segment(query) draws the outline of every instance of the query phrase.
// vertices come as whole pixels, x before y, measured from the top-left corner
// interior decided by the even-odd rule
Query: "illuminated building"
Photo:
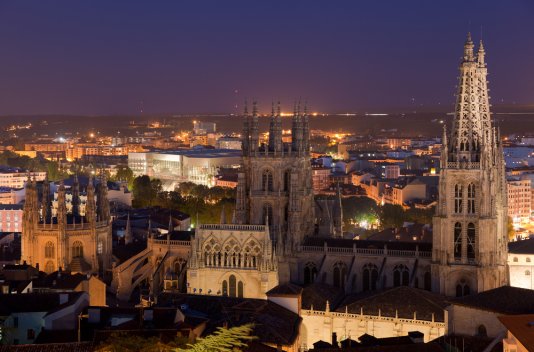
[[[60,268],[74,272],[104,274],[111,266],[111,222],[107,190],[105,178],[98,184],[96,192],[91,177],[85,189],[86,197],[85,210],[83,216],[80,211],[80,186],[76,180],[72,188],[72,208],[68,210],[66,205],[66,191],[64,185],[60,184],[57,197],[57,209],[54,215],[52,211],[52,203],[50,187],[46,179],[43,185],[41,193],[38,189],[36,182],[28,180],[26,187],[26,199],[23,211],[22,251],[21,259],[30,265],[35,266],[48,273],[56,271]]]
[[[230,168],[238,166],[240,162],[241,152],[234,150],[210,149],[186,149],[177,151],[129,153],[128,158],[128,166],[133,171],[135,176],[146,175],[157,178],[169,184],[169,188],[173,189],[181,182],[192,182],[209,186],[213,186],[213,177],[218,174],[219,168]]]
[[[481,41],[476,58],[474,54],[474,45],[469,35],[464,47],[464,53],[461,65],[456,107],[451,133],[448,136],[444,128],[439,189],[439,200],[433,222],[433,251],[432,264],[433,290],[448,296],[462,296],[493,289],[509,283],[507,264],[507,215],[507,196],[505,174],[505,164],[499,130],[493,126],[489,108],[489,101],[486,76],[487,72],[484,48]]]
[[[508,201],[508,215],[515,224],[525,223],[530,221],[532,209],[531,210],[532,197],[531,180],[527,178],[528,179],[512,179],[507,181]]]

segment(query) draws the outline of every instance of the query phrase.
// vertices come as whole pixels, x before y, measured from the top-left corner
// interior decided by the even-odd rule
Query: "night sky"
[[[241,104],[245,97],[256,97],[267,111],[272,99],[281,99],[287,108],[295,98],[307,99],[314,111],[343,112],[377,111],[393,107],[450,105],[452,111],[458,66],[467,30],[471,30],[476,43],[483,35],[490,75],[492,104],[534,104],[534,0],[431,1],[427,0],[356,1],[241,1],[225,0],[203,1],[110,1],[42,1],[0,0],[0,115],[27,114],[138,114],[142,105],[145,113],[186,113],[233,112],[235,103]]]

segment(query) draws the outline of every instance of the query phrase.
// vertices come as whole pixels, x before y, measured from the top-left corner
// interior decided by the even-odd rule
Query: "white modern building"
[[[133,170],[135,176],[146,175],[163,180],[167,189],[173,189],[179,182],[192,182],[209,186],[213,186],[213,180],[215,176],[220,168],[227,168],[238,167],[240,163],[241,150],[215,149],[185,149],[176,151],[166,152],[129,153],[128,158],[128,167]]]

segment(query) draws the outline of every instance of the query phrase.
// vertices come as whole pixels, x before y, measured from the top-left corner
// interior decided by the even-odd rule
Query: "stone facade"
[[[22,260],[33,266],[38,266],[47,273],[62,269],[76,272],[104,274],[111,266],[112,237],[109,205],[106,195],[107,191],[106,182],[103,177],[96,192],[91,178],[85,192],[87,198],[84,215],[80,215],[80,191],[77,179],[72,188],[72,208],[68,212],[66,205],[66,192],[63,183],[59,186],[57,198],[57,212],[53,214],[51,210],[52,204],[49,185],[46,179],[43,184],[42,192],[39,192],[35,180],[28,180],[26,187],[26,200],[23,213],[22,244]]]
[[[433,223],[433,251],[432,266],[433,290],[449,296],[462,296],[491,289],[508,284],[507,259],[507,198],[505,174],[505,166],[499,130],[493,126],[490,117],[486,76],[485,52],[481,42],[476,59],[473,51],[474,47],[470,34],[464,48],[464,57],[460,67],[460,78],[455,115],[452,130],[449,137],[444,129],[439,190],[439,201]]]
[[[266,292],[278,285],[277,259],[274,252],[267,225],[245,225],[222,224],[218,225],[200,225],[191,244],[192,253],[188,265],[188,293],[202,293],[238,297],[266,298]]]

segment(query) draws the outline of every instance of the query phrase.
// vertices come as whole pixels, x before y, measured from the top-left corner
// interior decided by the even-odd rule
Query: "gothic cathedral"
[[[441,157],[441,170],[439,186],[439,202],[433,221],[432,283],[433,291],[450,296],[462,296],[495,288],[508,284],[507,257],[507,206],[504,157],[499,132],[492,124],[489,108],[489,101],[486,76],[485,51],[481,41],[476,57],[474,53],[474,46],[470,34],[464,46],[463,60],[460,65],[460,73],[455,114],[451,132],[448,136],[444,129]]]

